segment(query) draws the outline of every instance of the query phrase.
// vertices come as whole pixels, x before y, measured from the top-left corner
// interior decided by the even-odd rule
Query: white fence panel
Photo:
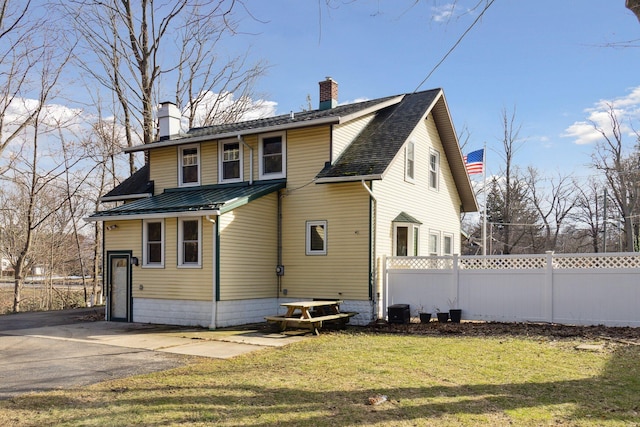
[[[412,316],[416,316],[419,311],[434,312],[436,307],[444,311],[450,308],[461,308],[465,320],[551,322],[568,324],[622,326],[640,326],[640,253],[554,255],[549,253],[545,255],[470,257],[392,257],[384,259],[385,273],[384,316],[389,305],[398,304],[410,304]]]

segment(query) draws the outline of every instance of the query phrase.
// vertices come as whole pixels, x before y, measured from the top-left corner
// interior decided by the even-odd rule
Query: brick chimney
[[[171,102],[163,102],[158,110],[158,120],[159,140],[164,140],[169,139],[173,136],[179,134],[181,125],[181,112],[175,104]]]
[[[326,77],[326,80],[319,82],[320,93],[319,100],[319,109],[322,110],[330,109],[336,107],[338,102],[338,83],[330,77]]]

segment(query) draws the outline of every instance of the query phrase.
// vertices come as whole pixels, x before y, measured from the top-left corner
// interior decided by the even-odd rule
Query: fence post
[[[453,296],[453,301],[457,302],[457,306],[452,308],[460,308],[459,291],[459,267],[458,263],[459,261],[459,257],[458,253],[453,255],[452,277],[453,285],[453,289],[455,292]]]
[[[552,323],[554,319],[553,312],[553,259],[554,251],[546,251],[546,264],[544,297],[545,299],[544,304],[545,316],[545,320]]]
[[[385,319],[386,317],[386,313],[388,305],[388,285],[387,262],[387,258],[386,254],[382,254],[382,276],[383,280],[382,287],[382,307],[380,307],[378,314],[378,318]]]

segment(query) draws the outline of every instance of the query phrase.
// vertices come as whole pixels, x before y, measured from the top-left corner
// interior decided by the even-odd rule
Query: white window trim
[[[415,256],[412,254],[420,254],[420,224],[399,222],[393,222],[393,239],[392,252],[393,256],[397,256],[397,229],[400,227],[404,227],[408,228],[408,233],[407,237],[408,241],[407,254],[407,256]],[[417,229],[418,235],[417,248],[413,245],[416,243],[414,236]]]
[[[306,255],[313,256],[318,256],[327,255],[327,248],[328,244],[327,239],[328,235],[327,220],[320,220],[318,221],[306,221],[306,238],[305,251]],[[318,225],[322,225],[324,230],[324,248],[320,251],[311,249],[311,227]]]
[[[200,217],[195,218],[191,217],[186,218],[178,218],[178,268],[201,268],[202,264],[202,222]],[[183,263],[183,221],[198,221],[198,263]]]
[[[428,169],[429,167],[428,183],[429,189],[435,191],[439,191],[440,166],[440,153],[434,149],[430,149],[429,156],[429,162]],[[435,171],[431,169],[431,156],[435,154],[436,160]],[[435,185],[432,185],[431,178],[431,172],[435,172],[435,180]]]
[[[263,180],[286,178],[286,163],[287,165],[286,156],[287,151],[286,146],[286,132],[274,132],[260,135],[259,138],[259,179],[265,179]],[[263,139],[273,137],[275,136],[280,136],[282,143],[282,171],[279,173],[269,173],[267,174],[263,173]]]
[[[428,243],[428,247],[429,255],[432,256],[438,256],[440,255],[441,247],[441,241],[440,234],[442,234],[438,231],[430,230],[429,233]],[[436,237],[436,249],[435,251],[436,252],[432,251],[431,239],[432,235]]]
[[[218,157],[219,183],[227,183],[242,182],[244,179],[243,148],[243,144],[236,140],[221,140],[218,145]],[[240,170],[239,178],[224,179],[224,148],[225,144],[231,144],[229,143],[239,144],[239,172]]]
[[[416,152],[415,154],[416,149],[416,145],[413,141],[409,141],[405,148],[405,181],[412,183],[416,182],[415,181],[416,167]],[[410,159],[413,163],[413,176],[409,176],[409,163]],[[410,147],[412,147],[413,155],[411,158],[409,157]]]
[[[454,252],[454,235],[450,233],[443,233],[443,237],[442,248],[443,255],[451,256]],[[450,253],[445,253],[445,245],[444,243],[447,238],[451,238],[451,242],[450,249],[451,249]]]
[[[144,268],[165,268],[165,225],[164,220],[143,220],[143,244],[142,251],[143,255],[142,266]],[[150,223],[161,223],[161,263],[148,263],[148,229],[147,225]]]
[[[199,186],[201,181],[201,170],[202,166],[201,159],[201,152],[199,144],[190,144],[188,145],[180,146],[178,149],[178,183],[179,187],[184,187]],[[197,182],[191,183],[183,183],[183,154],[184,150],[195,148],[197,149],[197,164],[198,168],[197,177]]]

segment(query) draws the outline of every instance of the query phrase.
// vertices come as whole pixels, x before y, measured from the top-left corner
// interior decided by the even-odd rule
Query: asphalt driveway
[[[0,316],[0,400],[29,392],[79,387],[107,380],[170,369],[189,363],[195,357],[228,358],[269,347],[280,346],[303,339],[304,335],[286,335],[272,333],[261,328],[224,329],[213,331],[203,329],[130,323],[104,322],[104,310],[91,308],[51,312],[23,313]]]

